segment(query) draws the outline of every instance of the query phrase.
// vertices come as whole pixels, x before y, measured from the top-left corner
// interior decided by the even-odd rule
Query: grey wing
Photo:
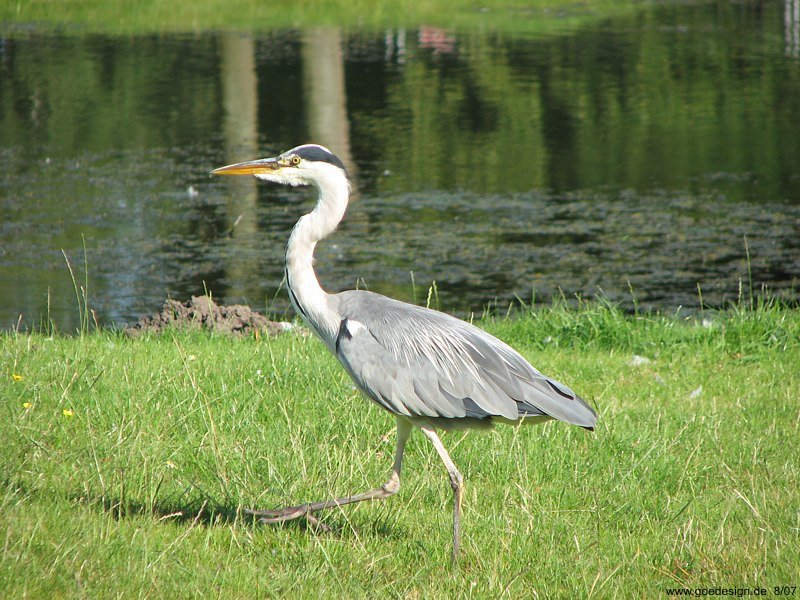
[[[342,319],[335,344],[337,356],[360,389],[384,408],[396,414],[413,417],[490,420],[495,417],[516,421],[522,417],[550,417],[592,429],[596,422],[596,412],[566,386],[542,375],[512,348],[478,328],[444,313],[410,305],[375,294],[361,291],[337,294]]]

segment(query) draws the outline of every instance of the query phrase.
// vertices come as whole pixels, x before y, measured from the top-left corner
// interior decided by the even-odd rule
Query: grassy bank
[[[570,0],[516,0],[481,2],[470,0],[427,0],[422,2],[382,0],[299,0],[291,2],[264,2],[257,0],[218,0],[126,2],[110,2],[102,0],[72,0],[68,2],[54,2],[47,0],[20,0],[0,5],[0,21],[8,29],[56,29],[69,33],[93,33],[132,34],[218,30],[269,30],[315,26],[340,26],[352,28],[415,27],[422,25],[464,28],[486,27],[514,31],[544,31],[571,26],[583,20],[637,9],[644,1],[587,0],[577,3]]]
[[[514,319],[487,320],[481,324],[522,351],[540,369],[572,385],[598,407],[601,417],[595,434],[561,424],[442,436],[466,479],[462,558],[459,571],[449,569],[451,490],[435,452],[417,432],[410,441],[401,493],[388,501],[333,510],[321,517],[334,533],[317,534],[298,525],[259,526],[238,515],[241,507],[268,507],[360,491],[385,480],[393,451],[392,418],[356,395],[338,364],[313,338],[291,333],[276,339],[239,339],[180,333],[131,340],[107,331],[76,337],[4,334],[0,339],[0,587],[8,597],[174,598],[333,597],[662,597],[667,587],[741,587],[795,585],[800,567],[800,434],[800,312],[772,306],[717,315],[708,322],[657,317],[628,317],[601,305],[576,309],[546,309]]]

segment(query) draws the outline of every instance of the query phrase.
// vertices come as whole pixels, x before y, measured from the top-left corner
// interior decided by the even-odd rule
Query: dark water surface
[[[275,153],[310,140],[329,146],[348,164],[356,193],[342,228],[318,250],[318,272],[324,286],[333,291],[360,285],[410,301],[415,281],[418,303],[435,279],[442,308],[480,311],[487,303],[549,298],[554,294],[594,296],[601,290],[611,299],[631,306],[631,287],[642,308],[698,307],[700,286],[704,302],[715,306],[737,298],[740,288],[769,286],[774,294],[797,301],[800,272],[800,50],[798,0],[751,4],[711,3],[669,5],[555,36],[532,38],[509,32],[460,32],[421,28],[377,33],[320,29],[249,35],[218,33],[127,38],[18,35],[0,40],[0,329],[52,318],[60,329],[75,328],[79,313],[63,250],[82,282],[86,243],[90,302],[101,322],[121,324],[158,309],[166,296],[180,299],[209,290],[219,299],[284,312],[288,303],[281,287],[283,248],[293,223],[310,205],[312,192],[255,185],[251,180],[208,179],[215,166]]]

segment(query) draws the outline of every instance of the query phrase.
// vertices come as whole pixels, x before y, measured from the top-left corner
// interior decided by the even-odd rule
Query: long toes
[[[315,516],[310,512],[306,514],[306,518],[307,522],[315,528],[323,532],[328,533],[333,530],[327,525],[323,523]]]
[[[244,513],[258,518],[260,522],[268,523],[281,522],[298,518],[308,514],[308,505],[302,505],[300,506],[288,507],[277,510],[260,510],[244,509]]]

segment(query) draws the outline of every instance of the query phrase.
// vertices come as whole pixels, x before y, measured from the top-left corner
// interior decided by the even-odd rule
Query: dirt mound
[[[174,300],[166,300],[160,313],[154,315],[141,317],[136,324],[125,329],[126,334],[136,336],[145,333],[159,333],[166,329],[205,329],[216,332],[237,335],[275,335],[292,329],[292,324],[270,321],[264,316],[243,305],[219,306],[209,296],[194,296],[184,304]]]

